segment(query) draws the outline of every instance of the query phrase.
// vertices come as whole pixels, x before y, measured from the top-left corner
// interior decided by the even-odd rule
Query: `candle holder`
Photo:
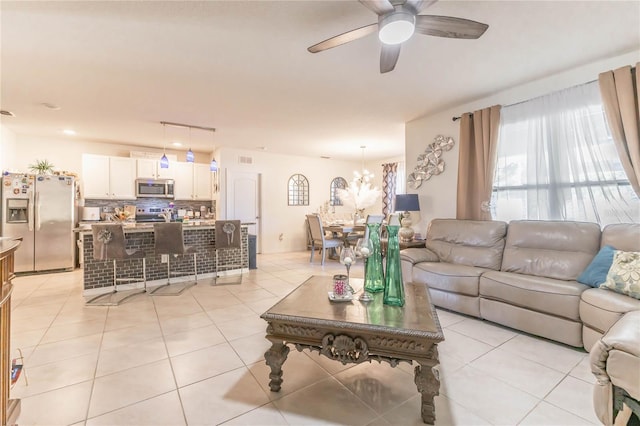
[[[340,257],[340,263],[346,266],[347,274],[347,283],[348,289],[353,295],[354,291],[350,284],[349,280],[350,274],[350,266],[356,263],[356,254],[353,249],[354,248],[348,247],[344,247],[341,252]]]

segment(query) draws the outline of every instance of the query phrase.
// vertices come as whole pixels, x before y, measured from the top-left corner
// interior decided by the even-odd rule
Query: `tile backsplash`
[[[175,209],[183,209],[187,210],[200,211],[200,207],[203,206],[215,213],[215,200],[203,201],[173,200],[162,198],[139,198],[135,200],[110,200],[89,199],[85,200],[85,207],[100,207],[102,212],[111,212],[116,208],[122,208],[126,205],[134,205],[138,208],[142,208],[146,209],[154,207],[155,208],[168,208],[170,202],[173,202]]]

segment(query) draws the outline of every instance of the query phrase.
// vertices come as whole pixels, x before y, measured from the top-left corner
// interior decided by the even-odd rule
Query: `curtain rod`
[[[538,98],[554,92],[549,92],[549,93],[529,99],[507,105],[502,106],[504,107],[509,107],[521,104]],[[570,88],[577,87],[593,83],[599,81],[596,79],[589,81],[581,84],[575,85],[565,89],[558,90],[558,91],[565,90]],[[453,115],[452,120],[454,122],[461,119],[463,117],[459,116],[454,116]]]
[[[216,131],[216,129],[211,127],[205,127],[201,126],[193,125],[178,123],[173,122],[161,121],[160,124],[175,127],[179,127],[192,129],[196,129],[214,132]]]

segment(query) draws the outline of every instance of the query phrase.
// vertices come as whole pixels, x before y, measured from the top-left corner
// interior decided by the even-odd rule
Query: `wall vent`
[[[241,164],[253,164],[253,158],[249,156],[239,156],[238,158],[238,162]]]

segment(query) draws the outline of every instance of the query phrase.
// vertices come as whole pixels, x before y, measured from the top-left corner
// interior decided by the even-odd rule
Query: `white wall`
[[[15,153],[16,139],[16,135],[5,126],[0,123],[0,172],[6,168],[8,164],[10,164],[14,161]]]
[[[115,143],[97,142],[90,142],[73,138],[54,138],[17,134],[5,141],[5,131],[3,126],[2,135],[2,158],[0,162],[1,169],[19,172],[29,172],[29,164],[45,159],[54,164],[54,169],[60,171],[67,171],[77,173],[82,180],[82,153],[129,157],[131,151],[158,152],[158,160],[162,155],[162,150],[147,148]],[[195,152],[196,162],[206,163],[210,162],[210,154]],[[167,154],[177,155],[179,161],[185,161],[186,151],[166,150]],[[4,150],[9,150],[10,154],[5,161]]]
[[[247,171],[261,173],[262,182],[261,195],[261,239],[260,244],[262,253],[273,253],[299,251],[306,249],[306,231],[304,225],[305,215],[318,212],[320,206],[329,200],[330,184],[333,178],[340,176],[350,182],[354,170],[361,168],[361,163],[326,159],[274,154],[266,152],[241,150],[229,148],[222,148],[216,154],[216,158],[221,168],[234,171]],[[290,177],[298,173],[303,174],[309,181],[310,202],[308,206],[288,206],[287,193],[287,184]],[[224,190],[219,194],[218,213],[225,210]],[[336,214],[350,215],[351,211],[348,207],[336,206]],[[238,163],[238,156],[252,157],[253,163],[249,165]],[[278,238],[283,233],[283,240]]]
[[[429,221],[434,218],[454,218],[456,213],[456,202],[458,161],[459,121],[453,122],[451,117],[498,104],[505,106],[544,95],[552,92],[598,79],[599,73],[627,65],[634,65],[640,61],[640,51],[633,52],[599,61],[551,76],[514,87],[487,97],[408,122],[405,131],[405,148],[407,175],[413,171],[417,163],[416,158],[437,135],[452,136],[456,143],[452,151],[444,152],[442,157],[445,162],[445,171],[425,182],[417,190],[407,187],[407,192],[419,194],[421,210],[419,222],[414,215],[414,229],[424,235]]]

